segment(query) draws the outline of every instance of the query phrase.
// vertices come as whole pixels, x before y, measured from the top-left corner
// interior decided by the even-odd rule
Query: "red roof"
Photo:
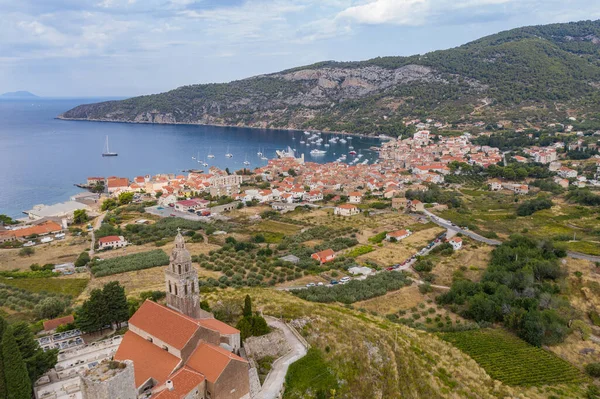
[[[16,237],[26,237],[35,234],[40,235],[63,231],[62,230],[62,226],[56,223],[51,221],[45,222],[40,224],[25,228],[12,230],[12,231]]]
[[[149,300],[146,300],[128,322],[147,333],[180,350],[185,346],[199,328],[197,324],[192,321],[181,314],[173,310]]]
[[[240,334],[240,331],[233,327],[229,326],[229,325],[218,320],[213,318],[208,319],[201,319],[197,321],[199,325],[217,331],[224,335]]]
[[[335,255],[334,251],[331,249],[326,249],[326,250],[313,254],[313,256],[315,256],[319,258],[320,259],[326,259]]]
[[[43,322],[43,326],[45,331],[55,330],[58,326],[73,323],[74,319],[73,315],[69,315],[63,317],[57,318]]]
[[[120,237],[118,236],[114,236],[108,236],[100,238],[98,241],[99,244],[103,244],[112,242],[116,242],[121,241]]]
[[[164,383],[172,372],[176,368],[180,361],[177,357],[133,332],[129,330],[123,337],[122,341],[117,351],[114,356],[114,359],[119,361],[130,360],[134,361],[134,370],[136,387],[140,386],[150,378],[154,378],[159,384]]]
[[[394,237],[401,237],[405,236],[409,234],[407,230],[397,230],[399,231],[395,231],[388,233],[389,236]]]
[[[362,197],[363,195],[362,193],[358,192],[352,192],[347,195],[352,196],[358,196]]]
[[[202,342],[198,346],[188,360],[186,364],[193,369],[203,374],[209,382],[215,382],[226,368],[230,361],[241,361],[239,362],[248,363],[244,359],[222,348]]]
[[[182,399],[205,380],[204,376],[186,366],[185,366],[173,374],[170,379],[173,384],[173,390],[165,389],[153,397],[156,399]]]
[[[129,182],[127,178],[120,178],[115,177],[111,178],[108,178],[107,183],[108,188],[122,187],[126,187],[129,186]]]
[[[342,204],[337,206],[338,208],[347,209],[353,209],[357,208],[357,206],[352,204]]]

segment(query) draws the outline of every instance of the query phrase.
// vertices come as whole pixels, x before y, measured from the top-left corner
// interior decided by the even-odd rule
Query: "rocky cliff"
[[[207,124],[283,128],[316,129],[368,133],[402,134],[404,117],[434,117],[449,121],[462,121],[475,118],[514,117],[534,120],[560,118],[567,107],[583,107],[599,97],[600,65],[600,22],[585,22],[521,28],[486,37],[457,48],[411,57],[388,57],[349,63],[325,62],[268,75],[263,75],[228,83],[185,86],[165,93],[79,106],[59,116],[68,119],[155,123]]]

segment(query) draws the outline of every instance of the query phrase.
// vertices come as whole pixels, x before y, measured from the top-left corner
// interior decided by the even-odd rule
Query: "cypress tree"
[[[2,339],[2,356],[6,385],[7,399],[31,399],[32,388],[27,369],[25,363],[22,358],[16,341],[12,333],[12,328],[6,327]]]
[[[243,313],[243,317],[246,318],[250,318],[252,315],[252,304],[251,299],[249,295],[246,295],[244,303]]]
[[[129,310],[124,288],[116,281],[112,281],[103,286],[103,293],[108,311],[110,321],[116,323],[120,328],[120,323],[127,320],[129,316]]]

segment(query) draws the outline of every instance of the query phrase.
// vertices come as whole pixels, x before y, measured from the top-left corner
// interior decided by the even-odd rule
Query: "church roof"
[[[240,331],[233,327],[229,326],[229,325],[218,320],[213,318],[206,319],[200,319],[197,321],[201,326],[217,331],[221,334],[226,335],[239,334]]]
[[[164,306],[158,304],[150,300],[146,300],[128,322],[130,324],[155,337],[179,350],[185,346],[199,328],[196,323],[177,312]]]
[[[231,361],[239,361],[247,364],[246,360],[220,347],[202,342],[196,349],[187,361],[186,365],[203,374],[209,382],[215,383]]]
[[[171,391],[165,389],[153,397],[155,399],[178,399],[186,397],[191,391],[205,380],[204,376],[186,366],[176,371],[170,379],[173,384],[173,390]]]
[[[150,378],[153,378],[160,384],[166,381],[171,373],[176,368],[180,361],[177,357],[152,343],[131,331],[127,331],[114,356],[114,360],[132,360],[134,363],[134,371],[136,388],[140,386]]]

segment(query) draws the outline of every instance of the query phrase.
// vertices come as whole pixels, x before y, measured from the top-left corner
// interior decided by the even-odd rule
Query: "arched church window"
[[[178,265],[178,271],[180,275],[181,273],[181,265]]]
[[[184,286],[184,294],[187,295],[188,293],[188,289],[187,282]]]
[[[168,283],[169,289],[169,293],[172,293],[172,286],[170,280]]]
[[[176,284],[174,288],[175,292],[175,295],[178,295],[178,288]]]

